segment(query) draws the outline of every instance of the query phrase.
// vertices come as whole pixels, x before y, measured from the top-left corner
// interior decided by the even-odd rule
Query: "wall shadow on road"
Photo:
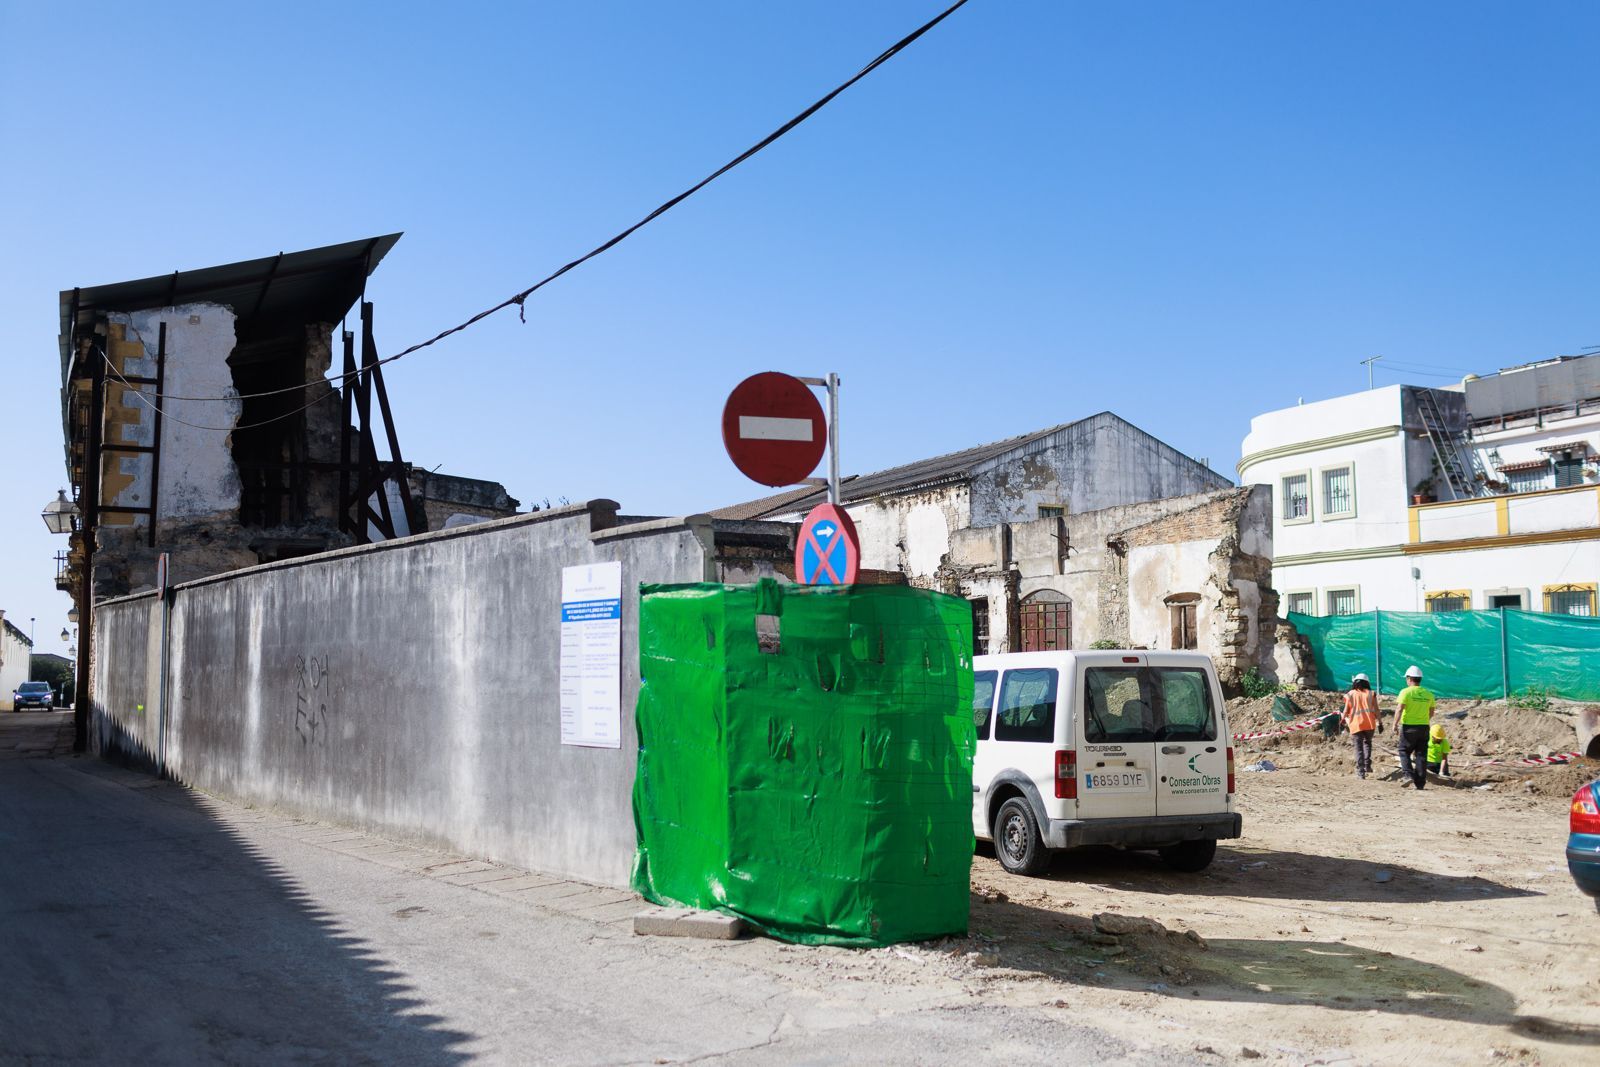
[[[1399,863],[1386,863],[1299,851],[1232,848],[1222,844],[1210,869],[1191,875],[1171,871],[1154,852],[1136,852],[1094,847],[1057,853],[1045,877],[1054,882],[1106,884],[1148,892],[1346,903],[1405,903],[1503,899],[1543,894],[1480,877],[1437,874]]]
[[[1176,999],[1278,1005],[1299,1005],[1351,1012],[1373,1011],[1500,1026],[1525,1037],[1564,1044],[1600,1047],[1600,1026],[1569,1023],[1520,1012],[1510,991],[1450,968],[1345,943],[1295,939],[1210,939],[1202,945],[1176,934],[1128,935],[1115,946],[1094,944],[1090,918],[979,895],[973,898],[972,929],[980,940],[992,944],[1001,966],[1037,973],[1064,983],[1149,993]]]
[[[350,934],[297,880],[214,812],[215,801],[173,783],[88,760],[55,762],[49,773],[9,786],[8,797],[21,799],[7,811],[8,870],[0,873],[0,942],[8,946],[0,971],[7,1007],[0,1010],[9,1055],[95,1062],[367,1062],[447,1067],[469,1060],[465,1046],[477,1036],[449,1027],[372,942]]]

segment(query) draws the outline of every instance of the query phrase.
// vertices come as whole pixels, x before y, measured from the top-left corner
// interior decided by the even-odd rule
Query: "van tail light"
[[[1570,819],[1570,833],[1600,834],[1600,805],[1597,801],[1594,786],[1587,784],[1579,789],[1572,799]]]
[[[1226,791],[1229,796],[1235,793],[1235,761],[1234,750],[1230,745],[1226,750]]]
[[[1055,762],[1055,798],[1077,800],[1077,759],[1075,750],[1057,750]]]

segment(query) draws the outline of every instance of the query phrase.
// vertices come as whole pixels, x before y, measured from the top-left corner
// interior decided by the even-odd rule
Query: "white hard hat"
[[[1423,676],[1420,667],[1413,665],[1408,667],[1405,673],[1405,677],[1410,678],[1414,677],[1419,678]]]
[[[1369,677],[1364,673],[1358,673],[1354,676],[1353,681],[1367,682],[1371,683]]]

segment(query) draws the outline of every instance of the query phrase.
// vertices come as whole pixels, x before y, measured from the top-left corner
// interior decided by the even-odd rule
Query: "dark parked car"
[[[20,711],[26,708],[38,708],[44,710],[51,710],[53,705],[53,692],[48,682],[38,681],[23,682],[13,693],[13,711]]]
[[[1573,797],[1570,812],[1570,834],[1566,850],[1569,869],[1579,889],[1596,899],[1596,908],[1600,911],[1600,779],[1580,787]]]

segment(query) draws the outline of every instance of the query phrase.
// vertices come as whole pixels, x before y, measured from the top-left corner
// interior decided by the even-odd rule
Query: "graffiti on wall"
[[[295,729],[304,746],[325,742],[330,691],[327,657],[298,657],[296,665]]]

